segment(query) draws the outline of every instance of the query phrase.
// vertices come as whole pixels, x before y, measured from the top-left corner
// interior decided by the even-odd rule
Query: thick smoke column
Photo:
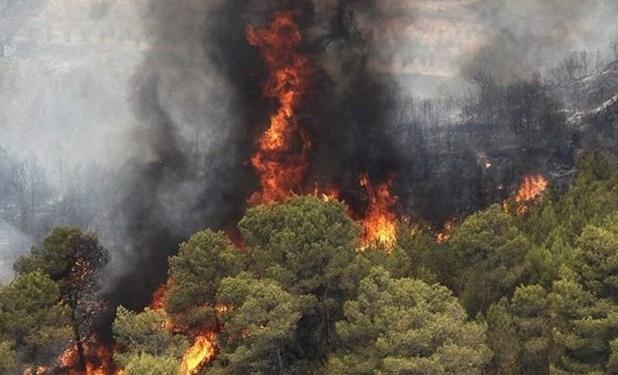
[[[257,50],[246,41],[247,25],[262,27],[276,11],[293,10],[306,41],[298,48],[314,63],[316,71],[305,100],[298,109],[299,126],[306,130],[313,146],[306,184],[336,185],[350,204],[362,207],[364,203],[359,197],[358,176],[366,172],[372,181],[383,182],[398,168],[398,159],[387,133],[388,114],[393,105],[394,82],[389,75],[374,71],[369,64],[380,51],[372,37],[380,16],[375,1],[337,1],[327,2],[297,1],[192,1],[172,2],[155,0],[150,3],[145,14],[146,35],[150,35],[152,45],[136,75],[133,105],[141,124],[135,133],[134,140],[139,151],[126,170],[126,184],[130,191],[117,210],[118,222],[123,222],[130,245],[125,259],[116,259],[114,266],[129,265],[117,282],[115,300],[129,306],[140,307],[147,304],[152,291],[165,279],[166,259],[176,249],[179,242],[204,226],[223,228],[234,223],[245,207],[250,194],[258,189],[257,178],[247,162],[255,150],[255,141],[266,126],[274,105],[261,92],[266,74]]]

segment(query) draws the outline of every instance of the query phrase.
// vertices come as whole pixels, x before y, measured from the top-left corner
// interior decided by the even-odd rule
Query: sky
[[[33,154],[49,163],[59,154],[70,160],[84,162],[118,163],[128,156],[123,150],[131,148],[126,133],[134,121],[128,97],[134,74],[144,51],[149,48],[149,35],[144,35],[142,12],[148,0],[0,0],[0,26],[2,47],[0,93],[0,145]],[[594,50],[606,48],[610,40],[618,38],[618,6],[614,0],[379,0],[379,10],[385,14],[373,27],[372,33],[384,50],[373,63],[376,69],[400,74],[403,88],[419,96],[439,95],[464,80],[468,69],[480,55],[496,69],[515,71],[548,66],[569,50],[584,48]]]

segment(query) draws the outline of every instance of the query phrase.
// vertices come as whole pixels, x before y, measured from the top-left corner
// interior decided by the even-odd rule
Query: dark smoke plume
[[[144,16],[146,32],[150,37],[151,47],[135,77],[134,109],[142,124],[134,135],[138,152],[126,170],[126,182],[129,192],[118,209],[119,222],[123,222],[130,245],[124,259],[116,260],[113,266],[124,271],[118,278],[113,297],[116,302],[137,308],[147,305],[152,292],[165,278],[167,257],[175,251],[179,242],[203,227],[223,228],[234,223],[244,210],[248,195],[257,188],[255,176],[246,162],[254,150],[254,140],[265,128],[273,106],[261,94],[265,73],[256,50],[245,41],[246,25],[262,26],[278,10],[295,10],[305,38],[302,53],[310,57],[317,70],[310,96],[299,112],[301,125],[309,131],[314,141],[314,154],[307,182],[339,186],[349,203],[359,205],[357,179],[360,173],[369,173],[373,181],[381,182],[397,171],[399,158],[391,143],[386,124],[389,111],[393,105],[394,80],[389,75],[372,70],[371,63],[382,52],[374,36],[382,16],[376,1],[249,1],[243,0],[209,1],[187,0],[176,2],[154,0],[149,3]]]

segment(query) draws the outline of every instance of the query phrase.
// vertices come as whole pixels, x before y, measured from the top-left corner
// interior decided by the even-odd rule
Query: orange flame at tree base
[[[378,244],[388,251],[392,250],[396,241],[396,225],[397,217],[392,211],[393,206],[397,201],[397,197],[391,193],[392,181],[392,177],[388,182],[374,186],[369,180],[368,175],[362,175],[359,180],[359,184],[364,190],[368,197],[368,205],[362,223],[364,231],[363,238],[363,249],[373,244]]]

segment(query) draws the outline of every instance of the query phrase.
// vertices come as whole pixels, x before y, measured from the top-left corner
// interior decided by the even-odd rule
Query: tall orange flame
[[[368,206],[362,221],[362,225],[364,230],[363,241],[364,248],[374,243],[380,245],[387,250],[391,250],[394,246],[396,241],[396,223],[397,217],[392,211],[394,205],[397,201],[397,197],[391,193],[392,182],[392,178],[385,183],[374,186],[369,180],[368,175],[362,175],[359,180],[360,185],[364,190],[368,197]]]
[[[549,183],[547,179],[540,175],[526,175],[524,178],[517,192],[514,197],[514,200],[517,205],[516,212],[521,215],[525,214],[529,210],[529,204],[541,199]],[[502,203],[502,207],[505,212],[509,212],[510,204],[511,200],[506,200]]]
[[[205,331],[200,334],[195,340],[194,344],[189,348],[183,357],[178,375],[194,375],[213,359],[215,355],[215,348],[216,336],[213,332]]]
[[[259,29],[249,26],[246,31],[248,43],[258,48],[269,74],[263,90],[265,96],[278,101],[278,110],[271,115],[269,127],[257,142],[258,149],[251,159],[251,164],[256,171],[260,180],[261,190],[252,195],[249,203],[256,204],[282,200],[292,193],[299,193],[308,164],[308,159],[311,142],[307,133],[299,126],[296,114],[297,108],[308,90],[313,68],[308,58],[297,51],[303,39],[300,29],[294,19],[294,14],[289,11],[282,11],[275,14],[272,20],[266,27]]]
[[[516,202],[523,203],[531,201],[536,199],[542,195],[548,185],[548,181],[544,177],[540,175],[529,175],[525,176],[516,196]]]

